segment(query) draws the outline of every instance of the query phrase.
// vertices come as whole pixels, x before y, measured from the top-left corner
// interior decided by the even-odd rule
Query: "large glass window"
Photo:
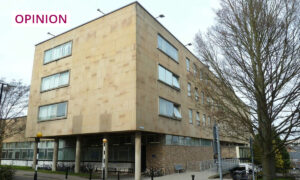
[[[42,78],[41,92],[42,91],[44,91],[56,88],[65,86],[69,84],[69,71],[65,71],[65,72],[58,73],[47,77]]]
[[[169,71],[165,68],[163,66],[159,65],[158,68],[159,76],[159,80],[160,80],[171,86],[175,87],[179,89],[180,89],[179,78],[178,76]]]
[[[178,62],[178,50],[172,45],[162,37],[163,36],[158,35],[158,48],[164,52],[173,59],[177,62]]]
[[[165,135],[165,144],[168,145],[172,145],[189,146],[212,146],[212,140],[207,139],[195,138],[191,137],[187,137],[171,135]]]
[[[175,104],[172,102],[166,100],[162,98],[159,98],[159,113],[162,115],[174,118],[181,119],[180,105],[176,104]]]
[[[53,119],[62,118],[66,117],[67,109],[67,102],[63,102],[63,103],[54,104],[50,105],[47,105],[39,107],[39,121],[44,121]]]
[[[53,48],[46,51],[45,50],[44,57],[44,64],[54,61],[67,56],[71,55],[72,49],[72,41],[68,42]]]
[[[193,116],[192,109],[190,109],[188,110],[189,114],[189,123],[192,124],[193,122]]]

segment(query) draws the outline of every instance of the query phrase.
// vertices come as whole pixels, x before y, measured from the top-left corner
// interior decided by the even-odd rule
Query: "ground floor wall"
[[[141,167],[142,171],[152,168],[161,168],[167,175],[175,172],[174,165],[180,165],[187,170],[195,170],[197,171],[202,169],[200,164],[206,161],[210,161],[214,159],[213,145],[212,140],[206,139],[158,134],[142,133],[141,159],[142,163]],[[121,133],[117,134],[107,135],[108,141],[108,167],[113,170],[128,171],[134,171],[135,165],[134,133]],[[88,136],[82,136],[80,163],[80,171],[85,170],[87,168],[100,169],[102,165],[102,146],[101,141],[104,137],[101,135],[92,135]],[[4,144],[2,154],[2,164],[8,165],[27,166],[32,166],[33,152],[34,142],[12,142]],[[61,170],[65,167],[70,167],[72,170],[75,166],[76,141],[75,137],[63,137],[59,139],[58,152],[58,159],[57,170]],[[51,169],[54,149],[53,140],[43,141],[39,143],[39,167],[46,169]],[[221,145],[222,158],[237,158],[236,147],[235,145]]]
[[[184,169],[188,170],[199,171],[200,169],[200,163],[204,161],[211,160],[214,158],[213,146],[187,146],[171,145],[153,144],[151,145],[147,145],[146,150],[146,160],[147,158],[146,164],[147,168],[162,168],[166,174],[170,174],[175,172],[175,165],[181,165]],[[221,148],[222,154],[222,158],[236,158],[236,146],[222,146]]]

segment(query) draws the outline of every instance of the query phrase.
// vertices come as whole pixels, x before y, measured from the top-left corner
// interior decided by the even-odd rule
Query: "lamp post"
[[[35,167],[34,180],[37,180],[37,175],[38,165],[39,151],[38,143],[39,143],[41,137],[43,136],[41,132],[38,132],[36,135],[35,141],[37,144],[37,151],[36,158]]]
[[[107,164],[107,156],[108,158],[107,153],[107,139],[105,138],[103,138],[102,142],[103,142],[102,161],[102,174],[103,180],[105,180],[106,176],[107,178],[107,172],[106,174],[107,166],[106,168]]]

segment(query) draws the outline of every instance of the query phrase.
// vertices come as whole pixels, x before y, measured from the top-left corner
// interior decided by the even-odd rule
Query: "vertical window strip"
[[[186,60],[186,69],[188,73],[190,70],[190,61],[187,57]]]
[[[187,88],[188,92],[188,96],[191,96],[191,84],[189,82]]]
[[[189,123],[192,124],[193,122],[193,114],[192,109],[189,109]]]
[[[196,121],[198,126],[200,126],[200,115],[198,111],[196,114]]]

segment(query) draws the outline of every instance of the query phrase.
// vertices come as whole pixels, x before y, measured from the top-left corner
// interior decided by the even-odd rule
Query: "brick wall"
[[[208,160],[213,159],[213,147],[200,147],[182,146],[170,145],[154,144],[150,144],[152,145],[147,145],[146,150],[146,165],[148,169],[152,167],[157,168],[163,168],[166,174],[174,173],[174,165],[179,164],[183,165],[184,168],[188,170],[199,171],[199,161]],[[235,158],[236,153],[235,151],[235,147],[227,146],[222,146],[221,148],[222,154],[222,158]]]
[[[146,153],[147,167],[164,168],[166,172],[166,174],[174,173],[174,165],[179,164],[183,165],[184,168],[190,170],[199,170],[199,166],[198,162],[202,160],[208,160],[213,158],[213,148],[211,147],[202,147],[180,146],[171,145],[169,146],[159,144],[154,144],[156,145],[148,145],[146,148]]]

